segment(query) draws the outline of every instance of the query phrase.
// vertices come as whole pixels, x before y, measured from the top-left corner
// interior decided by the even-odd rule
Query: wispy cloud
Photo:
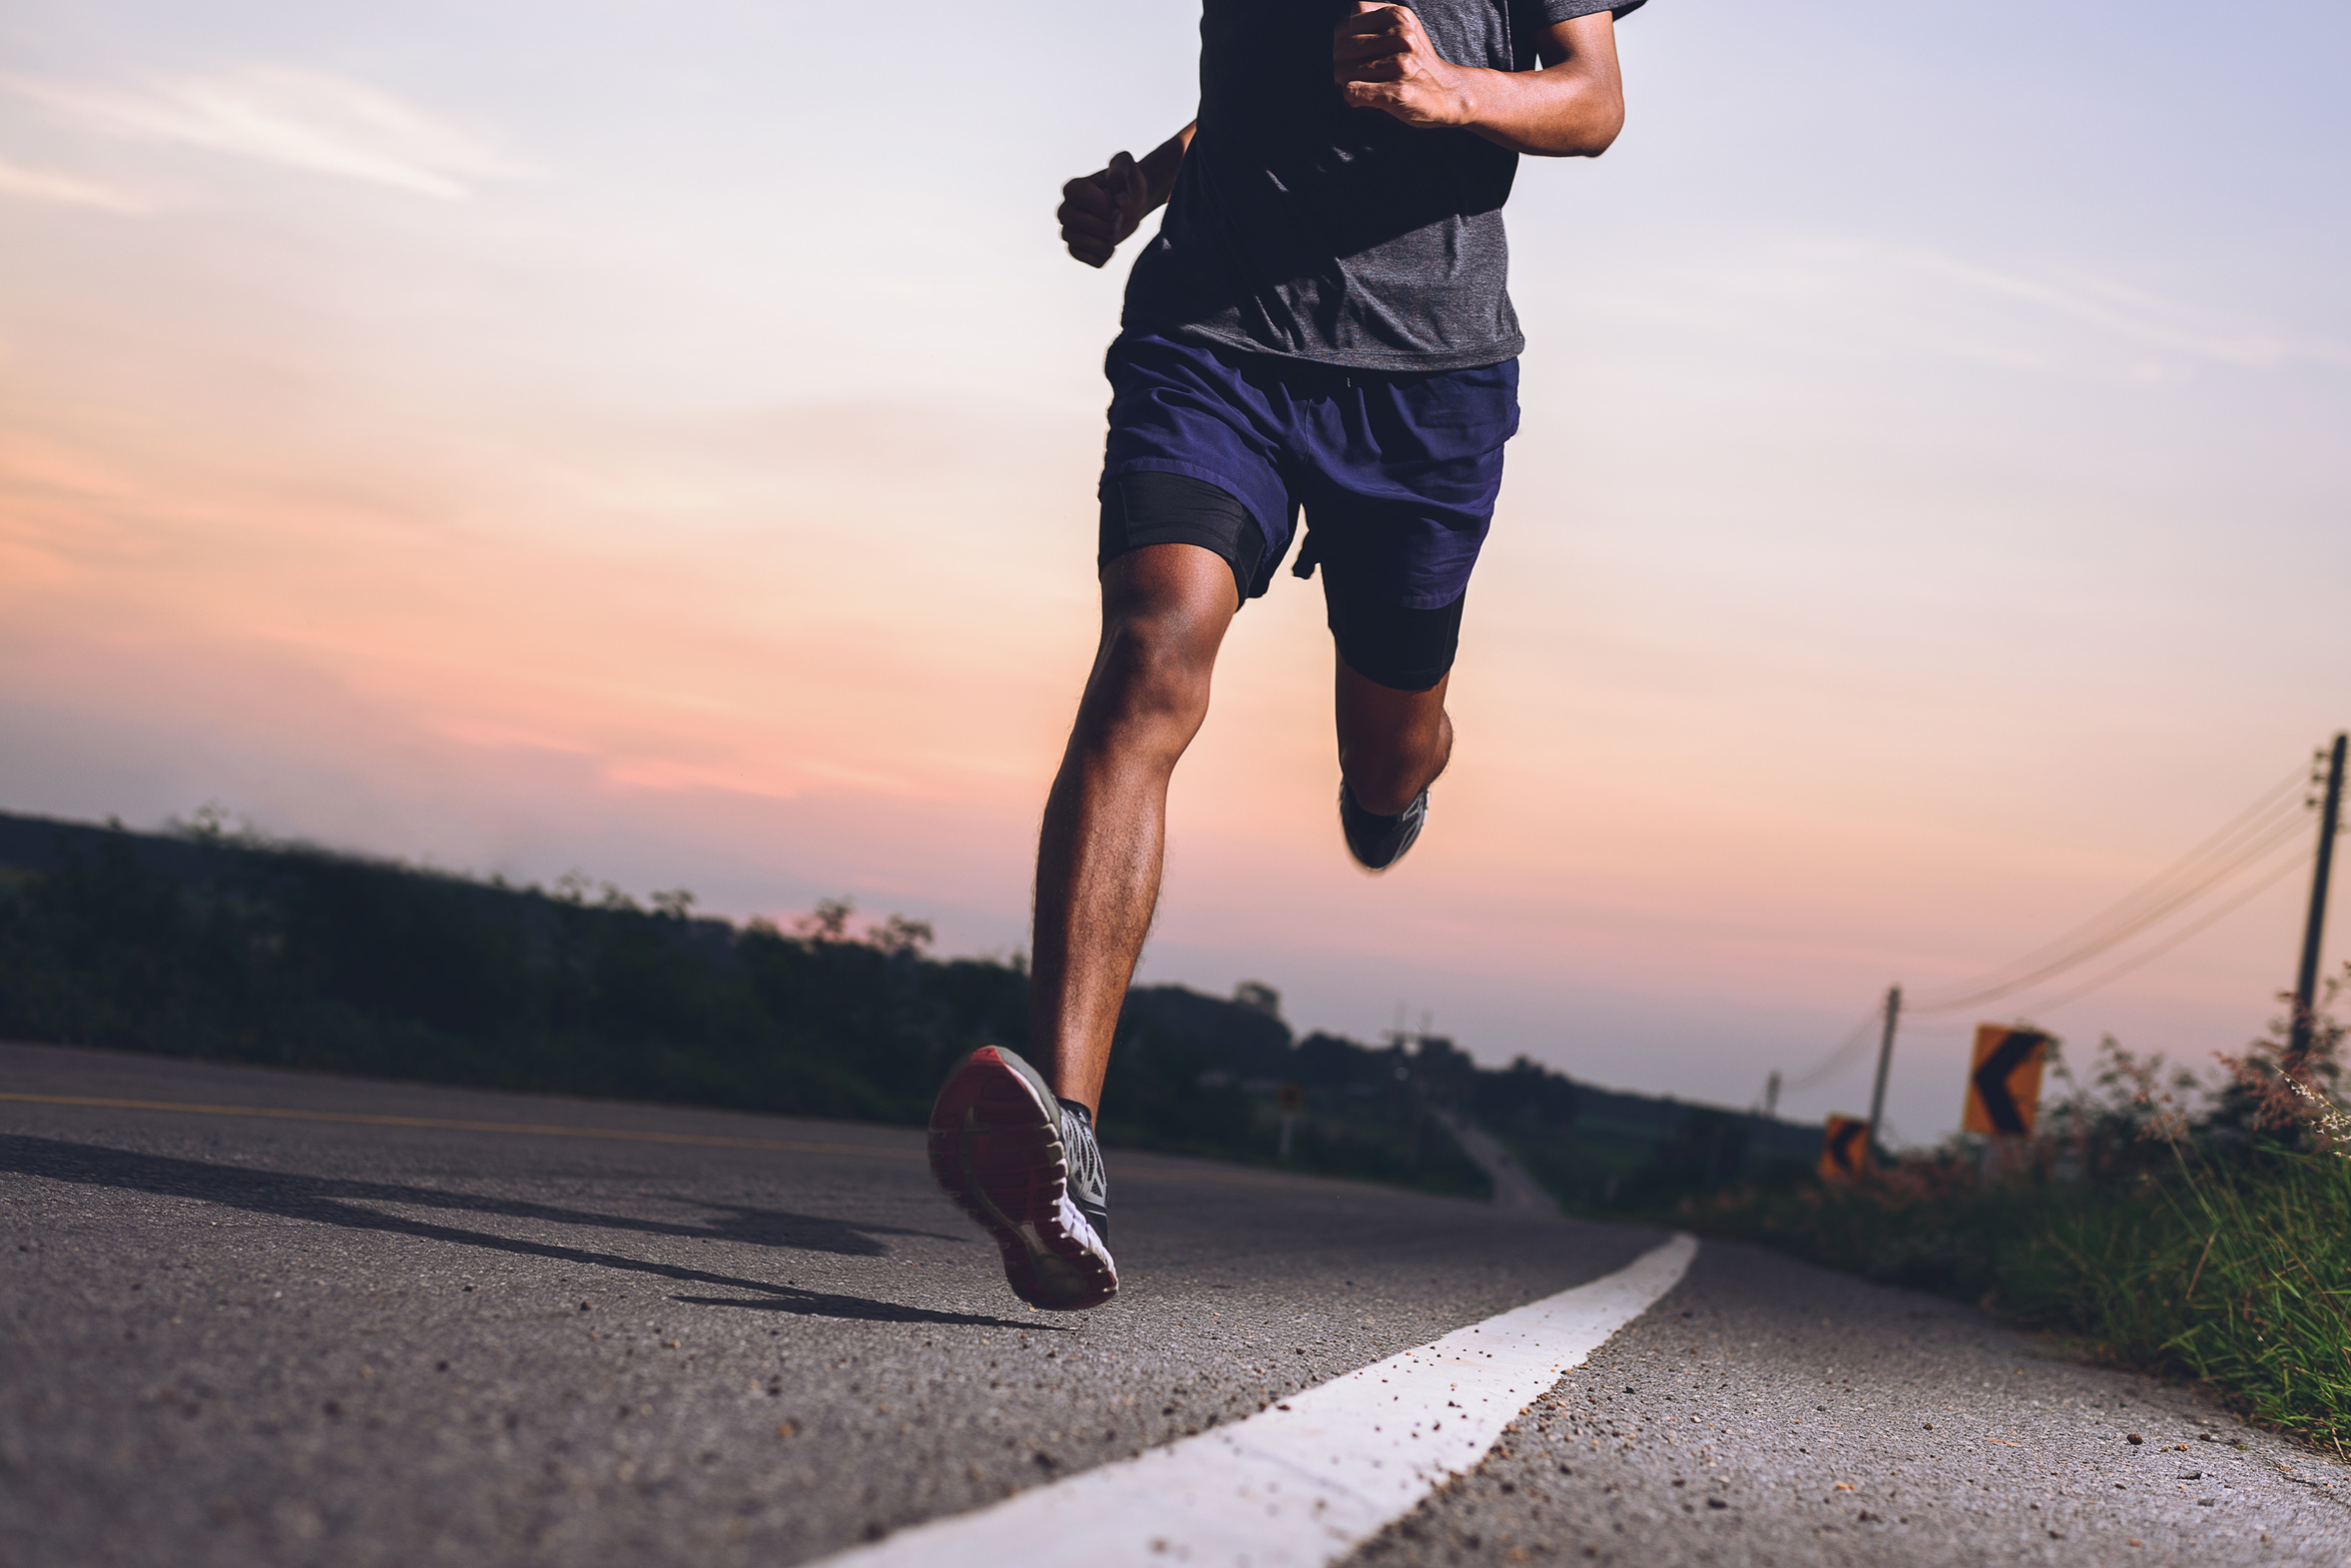
[[[1644,314],[1841,355],[1928,355],[2030,370],[2093,370],[2137,375],[2196,363],[2266,368],[2296,365],[2351,366],[2351,344],[2248,317],[2233,308],[2169,297],[2078,266],[2004,262],[1863,239],[1752,234],[1717,242],[1705,259],[1664,269],[1646,289]]]
[[[0,158],[0,197],[93,209],[121,214],[137,214],[151,210],[151,204],[139,197],[95,182],[28,168]]]
[[[2057,269],[2039,276],[1989,266],[1931,252],[1887,250],[1882,255],[1896,266],[1980,294],[2031,305],[2152,350],[2241,365],[2270,366],[2299,361],[2351,366],[2351,349],[2342,344],[2295,336],[2257,323],[2230,319],[2219,313],[2077,269]]]
[[[469,135],[373,87],[328,74],[285,67],[251,67],[212,75],[168,78],[133,86],[106,86],[13,79],[6,85],[65,122],[102,135],[182,145],[283,167],[367,182],[444,200],[465,199],[478,182],[522,173],[520,167]]]

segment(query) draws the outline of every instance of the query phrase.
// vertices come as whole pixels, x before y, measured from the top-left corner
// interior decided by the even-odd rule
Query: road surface
[[[32,1046],[0,1048],[0,1557],[20,1568],[235,1564],[785,1564],[817,1560],[1244,1422],[1302,1391],[1653,1257],[1664,1236],[1453,1201],[1113,1151],[1114,1239],[1128,1286],[1114,1307],[1075,1319],[1026,1310],[1003,1289],[991,1253],[934,1194],[910,1130],[374,1083]],[[2334,1563],[2351,1560],[2351,1474],[2176,1387],[2075,1363],[1964,1307],[1869,1287],[1745,1249],[1705,1244],[1673,1289],[1511,1421],[1489,1454],[1346,1557],[1360,1564]]]

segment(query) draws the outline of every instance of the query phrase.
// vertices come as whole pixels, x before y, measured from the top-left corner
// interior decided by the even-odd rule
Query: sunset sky
[[[1092,645],[1093,488],[1124,256],[1098,274],[1058,254],[1051,218],[1060,182],[1189,118],[1198,10],[1167,0],[864,7],[632,0],[401,5],[17,0],[0,36],[0,808],[153,825],[212,801],[268,830],[453,868],[693,889],[712,912],[788,916],[828,894],[933,921],[947,952],[1020,946],[1036,817]],[[2248,806],[2351,719],[2351,9],[2065,2],[2014,14],[1861,0],[1656,0],[1620,27],[1630,120],[1605,160],[1523,164],[1510,213],[1526,406],[1453,688],[1460,743],[1420,848],[1384,879],[1358,872],[1340,846],[1319,591],[1285,578],[1236,623],[1210,723],[1176,781],[1166,896],[1145,979],[1280,988],[1291,1024],[1369,1035],[1424,1014],[1488,1063],[1523,1053],[1593,1082],[1740,1105],[1819,1064],[1891,983],[1947,991],[2092,915]],[[2194,1062],[2257,1033],[2290,976],[2308,873],[2294,868],[2224,921],[2087,998],[2044,1007],[2065,984],[1905,1028],[1889,1111],[1899,1141],[1955,1127],[1972,1024],[2030,1015],[2085,1054],[2102,1032]],[[1862,1054],[1782,1104],[1793,1115],[1866,1107]]]

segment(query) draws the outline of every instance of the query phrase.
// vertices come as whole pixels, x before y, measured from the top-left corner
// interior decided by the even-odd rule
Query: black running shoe
[[[1387,869],[1404,855],[1414,843],[1425,824],[1430,794],[1426,787],[1400,813],[1389,817],[1365,811],[1356,801],[1349,786],[1343,782],[1340,796],[1340,815],[1348,847],[1361,864],[1375,871]]]
[[[1008,1282],[1021,1300],[1046,1310],[1078,1310],[1108,1302],[1118,1290],[1115,1266],[1106,1245],[1106,1182],[1088,1117],[1056,1100],[1036,1070],[1012,1051],[988,1045],[971,1053],[950,1074],[936,1099],[929,1124],[928,1155],[933,1176],[963,1212],[992,1236],[1001,1250]]]
[[[1095,1230],[1098,1238],[1106,1244],[1108,1232],[1106,1169],[1093,1130],[1092,1115],[1082,1104],[1062,1099],[1063,1119],[1062,1126],[1066,1171],[1065,1181],[1070,1199]]]

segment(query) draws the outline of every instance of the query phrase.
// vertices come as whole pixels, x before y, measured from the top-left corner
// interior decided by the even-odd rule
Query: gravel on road
[[[1114,1238],[1127,1286],[1115,1306],[1074,1318],[1027,1310],[1004,1289],[991,1249],[931,1189],[913,1130],[370,1082],[50,1047],[0,1045],[0,1094],[276,1110],[277,1116],[0,1100],[0,1533],[10,1565],[776,1564],[806,1561],[1246,1416],[1303,1388],[1617,1269],[1657,1244],[1660,1233],[1512,1214],[1484,1205],[1113,1150]],[[1870,1287],[1759,1253],[1707,1244],[1683,1285],[1528,1410],[1489,1457],[1358,1553],[1385,1563],[2351,1562],[2351,1474],[2176,1387],[2075,1363],[1964,1307]]]
[[[1485,1461],[1358,1553],[1366,1568],[1542,1561],[1713,1565],[2351,1563],[2351,1469],[2235,1419],[2200,1392],[2063,1358],[2052,1342],[2005,1328],[1974,1307],[1864,1284],[1747,1247],[1707,1243],[1682,1285],[1528,1411]]]

